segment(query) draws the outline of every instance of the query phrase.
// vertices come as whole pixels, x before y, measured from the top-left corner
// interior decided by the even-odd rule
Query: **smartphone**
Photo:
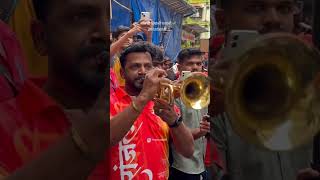
[[[227,37],[227,41],[224,49],[222,55],[224,59],[232,59],[235,57],[236,57],[245,49],[246,45],[256,39],[259,35],[260,34],[256,31],[244,30],[234,30],[230,32]]]
[[[182,71],[181,76],[181,80],[185,80],[191,73],[191,71]]]
[[[141,12],[141,18],[139,19],[143,20],[147,20],[151,19],[151,13],[149,12]]]

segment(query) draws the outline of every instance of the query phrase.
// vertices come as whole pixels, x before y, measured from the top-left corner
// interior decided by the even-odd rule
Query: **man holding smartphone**
[[[210,125],[209,118],[207,115],[207,108],[199,110],[192,109],[185,107],[180,98],[175,100],[176,105],[178,106],[181,111],[182,119],[186,126],[190,129],[194,139],[195,149],[193,154],[191,158],[187,158],[183,157],[180,153],[176,151],[175,145],[171,142],[171,148],[172,152],[173,162],[172,166],[170,170],[170,175],[169,179],[172,180],[180,179],[187,180],[198,180],[207,178],[204,160],[206,147],[206,140],[205,136],[210,132]],[[201,72],[203,67],[202,58],[202,52],[198,49],[190,48],[181,50],[178,56],[178,68],[181,74],[180,80],[182,80],[188,76],[189,72]]]
[[[152,31],[148,31],[152,26],[152,24],[148,25],[145,21],[146,20],[142,20],[137,23],[133,23],[131,27],[131,28],[124,26],[119,26],[115,32],[113,33],[113,37],[116,41],[111,45],[110,50],[110,57],[111,63],[113,67],[113,71],[120,86],[124,86],[125,83],[123,78],[121,76],[120,71],[121,67],[119,58],[119,54],[126,48],[131,45],[134,41],[134,37],[138,35],[136,34],[139,33],[144,32],[146,35],[148,43],[152,41]]]

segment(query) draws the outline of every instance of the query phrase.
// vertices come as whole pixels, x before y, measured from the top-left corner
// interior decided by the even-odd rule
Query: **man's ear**
[[[34,46],[39,54],[43,56],[46,56],[48,52],[47,49],[47,37],[43,23],[39,22],[41,21],[33,20],[31,26],[32,39],[33,39]]]

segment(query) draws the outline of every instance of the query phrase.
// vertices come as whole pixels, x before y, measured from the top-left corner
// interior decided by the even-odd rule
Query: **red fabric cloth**
[[[26,81],[18,96],[7,101],[0,103],[0,113],[1,117],[0,122],[0,166],[5,172],[10,174],[12,172],[26,164],[38,156],[52,145],[59,141],[62,136],[66,134],[70,126],[69,122],[63,110],[45,93],[31,81]],[[105,169],[109,163],[105,162],[99,165],[89,178],[91,180],[105,180],[107,176]]]
[[[179,80],[181,75],[179,71],[176,73],[176,80]]]
[[[214,59],[212,60],[217,61],[220,59],[220,55],[221,49],[222,49],[225,42],[225,38],[224,34],[220,34],[215,36],[210,39],[210,59]],[[215,63],[217,62],[212,62]]]
[[[167,124],[154,114],[153,108],[154,104],[153,102],[149,102],[124,138],[115,146],[111,150],[111,174],[110,179],[123,179],[144,180],[148,179],[161,180],[167,180],[169,173],[169,164],[168,160],[169,152],[169,147],[168,143],[169,139],[169,128]],[[131,104],[131,98],[121,87],[116,90],[114,101],[110,103],[110,119],[117,114],[121,112]]]
[[[211,146],[209,141],[211,140],[207,139],[208,141],[207,140],[206,150],[205,159],[204,160],[206,168],[207,167],[211,165],[212,164],[211,151]]]
[[[224,34],[220,34],[215,36],[211,39],[210,45],[212,46],[210,48],[214,51],[221,49],[225,41],[225,36]]]
[[[110,94],[114,93],[116,89],[119,85],[118,81],[117,80],[116,75],[112,68],[110,68]]]
[[[48,145],[55,143],[66,131],[69,125],[63,112],[45,93],[28,80],[21,89],[19,94],[17,97],[0,103],[0,112],[1,116],[0,123],[0,166],[8,173],[10,173],[21,167],[32,160],[42,152],[50,146]]]
[[[313,36],[310,34],[306,34],[302,33],[297,36],[299,37],[303,40],[308,44],[312,46],[313,46]]]
[[[16,37],[6,24],[0,20],[0,67],[5,68],[14,84],[15,89],[19,90],[27,77],[27,75],[24,56],[23,56],[21,48]],[[14,95],[12,90],[13,90],[8,81],[2,73],[0,73],[0,101],[2,101],[10,98]]]
[[[27,80],[27,72],[25,71],[24,58],[17,40],[12,32],[7,28],[5,24],[0,21],[0,65],[7,70],[10,77],[5,79],[6,74],[0,73],[0,175],[6,176],[30,162],[55,143],[67,132],[70,125],[63,110],[40,88],[36,86],[36,82],[41,87],[46,80],[40,79],[33,81]],[[106,174],[107,162],[98,166],[94,173],[89,178],[89,180],[105,180],[107,176]],[[12,86],[8,85],[10,80],[12,80]],[[17,93],[13,93],[16,89]]]
[[[222,165],[222,161],[219,154],[217,147],[213,140],[210,137],[207,142],[206,152],[205,157],[205,164],[207,167],[211,165],[213,164],[211,163],[214,163],[221,168],[223,167]]]

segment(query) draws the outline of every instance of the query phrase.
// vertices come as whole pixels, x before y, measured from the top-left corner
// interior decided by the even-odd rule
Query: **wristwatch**
[[[179,116],[172,125],[169,125],[170,128],[175,128],[179,126],[182,122],[182,116]]]

